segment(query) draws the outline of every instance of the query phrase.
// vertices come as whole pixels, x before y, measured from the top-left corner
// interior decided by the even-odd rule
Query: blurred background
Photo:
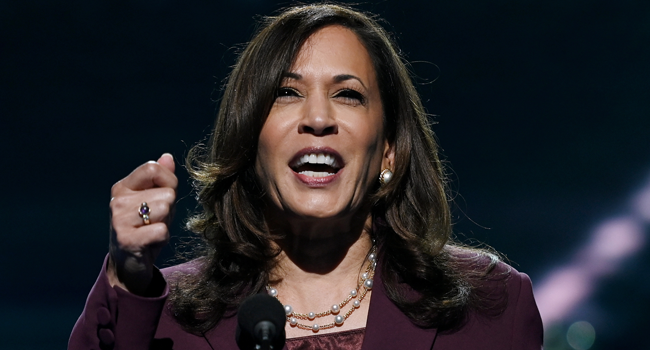
[[[475,244],[482,241],[503,253],[514,267],[531,275],[546,328],[546,349],[649,349],[650,257],[646,243],[650,224],[650,2],[643,0],[511,0],[365,1],[356,7],[381,15],[410,62],[414,77],[432,120],[453,180],[455,229],[459,240]],[[221,1],[135,0],[70,0],[66,1],[0,0],[0,141],[5,153],[2,169],[0,278],[0,349],[62,349],[107,253],[109,187],[139,165],[168,151],[181,163],[189,148],[209,135],[222,83],[236,57],[236,48],[251,38],[258,15],[268,15],[291,3],[260,0]],[[182,223],[195,204],[184,168],[176,167],[181,184],[172,245],[166,249],[158,265],[174,254],[174,243],[187,236]]]

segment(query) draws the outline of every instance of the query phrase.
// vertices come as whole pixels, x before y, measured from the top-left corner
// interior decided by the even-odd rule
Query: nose
[[[326,96],[311,96],[306,99],[303,112],[303,117],[300,121],[298,129],[299,133],[307,133],[319,136],[323,136],[338,133],[338,126],[331,107]]]

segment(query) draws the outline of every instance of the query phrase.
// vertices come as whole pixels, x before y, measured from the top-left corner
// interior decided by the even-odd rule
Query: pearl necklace
[[[313,312],[306,313],[298,313],[294,311],[291,305],[284,305],[285,312],[287,320],[292,327],[317,332],[322,329],[329,329],[343,324],[355,310],[359,308],[368,291],[372,289],[373,285],[373,279],[377,263],[376,246],[373,246],[368,257],[369,263],[364,273],[361,274],[359,280],[355,289],[351,290],[347,297],[341,302],[337,304],[333,304],[329,310],[317,313]],[[329,316],[334,315],[334,322],[323,325],[315,323],[310,326],[299,322],[298,320],[313,321],[318,318]],[[267,285],[266,290],[269,295],[279,300],[277,289]],[[344,314],[340,314],[341,311],[353,298],[354,300],[350,309]],[[364,291],[359,291],[362,286]]]

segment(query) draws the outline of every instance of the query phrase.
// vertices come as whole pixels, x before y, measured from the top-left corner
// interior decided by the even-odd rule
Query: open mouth
[[[307,153],[296,156],[290,164],[291,169],[295,172],[310,177],[323,177],[335,175],[343,166],[339,156],[335,154],[324,152],[320,152],[318,153]]]

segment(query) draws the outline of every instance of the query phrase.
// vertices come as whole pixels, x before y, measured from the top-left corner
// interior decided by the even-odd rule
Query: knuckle
[[[161,213],[163,213],[166,218],[170,213],[171,209],[170,211],[170,207],[169,205],[165,205],[162,209]]]
[[[110,202],[109,205],[109,207],[112,213],[113,213],[121,208],[122,205],[121,204],[122,199],[119,197],[113,197]]]
[[[153,214],[157,217],[161,218],[161,221],[164,221],[165,217],[168,215],[169,211],[169,205],[168,205],[165,203],[159,203],[157,204],[155,210],[157,211]]]
[[[115,197],[116,196],[120,193],[122,192],[124,186],[122,182],[122,180],[121,180],[117,182],[111,187],[111,197]]]
[[[174,174],[172,174],[173,178],[172,179],[172,186],[174,189],[175,190],[177,188],[178,184],[178,179],[176,175]]]
[[[163,192],[161,197],[162,197],[163,200],[168,203],[172,203],[175,201],[176,197],[176,193],[174,189],[168,188],[164,188],[162,192]]]
[[[147,162],[141,166],[141,168],[145,175],[149,177],[153,177],[154,175],[158,173],[159,169],[158,168],[158,164],[154,162]]]
[[[113,212],[119,211],[129,206],[131,206],[131,202],[127,197],[121,196],[115,196],[117,197],[113,197],[109,204],[109,206],[112,212]]]
[[[166,225],[163,223],[158,223],[156,224],[151,226],[152,231],[151,234],[152,243],[166,242],[169,238],[169,232]]]

